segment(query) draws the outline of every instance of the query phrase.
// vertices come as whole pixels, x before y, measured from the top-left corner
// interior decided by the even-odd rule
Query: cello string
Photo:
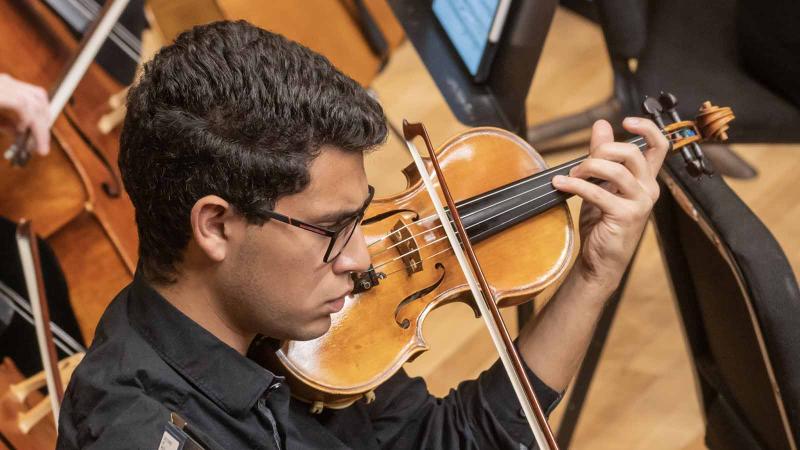
[[[29,323],[34,324],[30,306],[19,294],[0,280],[0,295],[8,301],[9,306]],[[54,342],[65,354],[70,355],[79,352],[84,352],[87,350],[56,324],[51,321],[50,326],[54,336]]]
[[[119,22],[113,27],[113,33],[119,36],[119,38],[123,40],[134,50],[138,52],[141,45],[140,39],[133,34],[123,23]],[[82,4],[87,11],[82,11],[84,16],[89,19],[95,19],[100,11],[101,9],[101,5],[90,0],[76,0]],[[75,4],[75,0],[67,0],[71,3]]]
[[[134,35],[125,25],[119,22],[114,25],[111,34],[116,36],[126,44],[130,49],[138,54],[141,46],[141,40]],[[101,9],[102,6],[90,0],[66,0],[74,6],[77,11],[87,19],[92,20],[96,19]]]
[[[116,23],[113,27],[109,38],[129,57],[134,61],[138,63],[141,50],[141,43],[129,30],[119,23]],[[96,19],[99,8],[97,5],[92,5],[86,2],[88,1],[66,0],[72,4],[79,13],[91,21]]]
[[[511,197],[504,199],[480,209],[464,215],[462,218],[466,218],[473,215],[500,204],[514,199],[547,186],[552,183],[549,181]],[[374,257],[377,256],[401,244],[414,238],[436,230],[442,227],[441,223],[438,226],[410,236],[397,242],[393,245],[387,247],[370,256]],[[521,204],[504,211],[467,227],[468,230],[471,227],[476,226],[522,206],[559,190],[553,189],[540,196],[536,197]],[[370,244],[371,245],[385,239],[398,231],[408,227],[412,224],[409,224],[394,231],[385,237],[379,239]],[[571,164],[558,168],[561,170],[578,164],[584,160],[582,159],[574,160]],[[388,263],[414,252],[412,251],[386,262]],[[414,223],[417,224],[436,216],[429,216]],[[441,240],[441,238],[428,244],[431,245]],[[466,204],[472,203],[475,201],[471,201],[459,206],[466,206]],[[637,145],[641,150],[642,146]],[[527,182],[533,180],[525,180]],[[516,186],[523,184],[522,182]]]
[[[463,207],[492,195],[495,195],[509,189],[515,188],[554,173],[553,169],[562,170],[580,163],[587,158],[583,157],[572,161],[565,166],[548,169],[539,174],[520,182],[490,193],[487,193],[472,199],[458,206]],[[368,248],[376,244],[385,240],[395,233],[408,227],[413,223],[410,223],[384,236],[375,240],[367,245]],[[643,136],[626,142],[636,145],[640,150],[644,149],[648,144],[646,141],[641,144],[633,144],[640,141],[644,141]],[[426,232],[411,236],[380,252],[376,253],[376,255],[381,253],[412,238]],[[682,130],[678,130],[664,135],[673,143],[672,137],[680,134]],[[419,224],[437,216],[431,215],[416,221],[412,224]],[[496,205],[492,204],[484,208],[463,216],[464,219],[475,213],[479,213],[485,209]],[[516,196],[505,199],[501,202],[509,200],[528,193],[541,187],[537,187]],[[428,231],[436,230],[434,229]]]
[[[84,352],[87,350],[56,324],[51,321],[50,325],[54,335],[54,342],[65,354],[70,355],[79,352]],[[15,292],[3,284],[0,288],[0,295],[4,296],[11,301],[9,305],[26,320],[29,324],[34,325],[34,321],[31,310],[30,305]]]

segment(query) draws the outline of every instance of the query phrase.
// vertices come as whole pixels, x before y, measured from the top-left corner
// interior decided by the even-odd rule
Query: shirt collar
[[[276,377],[270,372],[221,341],[172,305],[150,286],[137,271],[132,284],[128,310],[131,323],[166,362],[215,403],[232,416],[240,416],[249,411]]]

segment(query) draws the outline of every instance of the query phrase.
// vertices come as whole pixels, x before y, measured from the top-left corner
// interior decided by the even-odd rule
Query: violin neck
[[[554,167],[457,203],[456,205],[471,242],[477,243],[530,218],[543,213],[556,206],[560,205],[574,195],[553,188],[552,179],[557,175],[569,175],[570,170],[589,156],[583,156]],[[625,142],[634,144],[642,138],[635,138]],[[600,179],[588,179],[592,182],[601,183]]]

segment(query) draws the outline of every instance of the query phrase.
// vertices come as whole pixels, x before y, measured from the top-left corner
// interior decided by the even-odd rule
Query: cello
[[[0,163],[0,214],[15,221],[25,217],[34,221],[41,236],[47,240],[63,267],[70,294],[70,298],[84,341],[89,342],[94,334],[94,328],[108,301],[132,278],[137,258],[138,239],[135,226],[133,206],[124,191],[115,162],[118,150],[119,130],[104,135],[96,125],[106,108],[105,103],[110,95],[120,90],[121,86],[99,67],[92,63],[71,94],[67,91],[63,111],[53,118],[51,152],[47,158],[33,158],[22,167]],[[35,84],[58,87],[61,83],[60,76],[78,50],[79,44],[59,18],[41,2],[1,2],[0,9],[6,28],[6,37],[0,41],[0,71]],[[0,149],[11,148],[21,138],[7,134],[0,136]],[[106,7],[108,11],[115,2],[109,2]],[[24,156],[16,162],[26,162]]]

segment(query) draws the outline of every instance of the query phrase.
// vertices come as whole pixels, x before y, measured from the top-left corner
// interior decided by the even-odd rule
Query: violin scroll
[[[728,139],[727,131],[729,128],[729,123],[736,118],[730,107],[721,107],[712,105],[710,101],[705,101],[701,107],[699,113],[696,117],[695,122],[704,140],[724,141]]]
[[[646,97],[642,104],[642,110],[663,130],[671,145],[670,151],[679,151],[684,159],[688,173],[693,176],[712,175],[713,171],[706,162],[702,150],[697,143],[708,140],[721,141],[727,140],[729,124],[735,117],[730,107],[721,107],[713,105],[708,101],[704,102],[695,121],[682,120],[679,116],[676,109],[678,102],[677,97],[670,93],[662,92],[658,99]],[[665,123],[665,119],[672,120],[669,124]]]

